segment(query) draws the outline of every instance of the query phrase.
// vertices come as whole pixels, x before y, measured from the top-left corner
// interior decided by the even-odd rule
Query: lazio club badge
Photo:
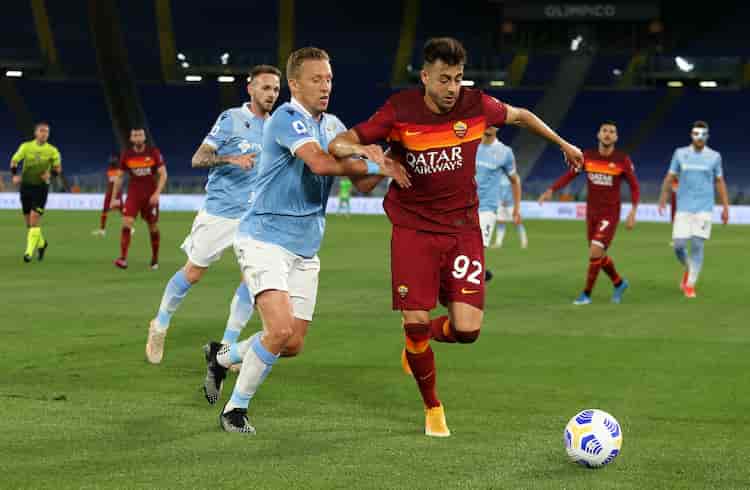
[[[407,296],[408,292],[408,288],[407,286],[402,284],[398,286],[397,290],[401,298],[403,299]]]
[[[453,130],[456,135],[458,138],[462,138],[466,135],[468,128],[467,124],[465,122],[461,121],[456,121],[453,126]]]

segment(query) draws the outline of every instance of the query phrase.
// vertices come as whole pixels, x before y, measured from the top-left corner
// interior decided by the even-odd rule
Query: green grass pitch
[[[746,488],[750,487],[750,306],[747,270],[749,227],[715,226],[696,300],[685,300],[678,291],[679,271],[669,245],[669,226],[640,223],[632,233],[620,228],[611,253],[620,272],[632,282],[623,305],[610,305],[611,284],[602,273],[589,308],[570,305],[582,287],[587,259],[582,222],[527,222],[531,248],[521,251],[513,229],[509,229],[504,249],[488,251],[487,263],[496,274],[488,289],[485,320],[479,342],[471,346],[437,344],[438,386],[454,436],[440,441],[423,436],[423,412],[414,381],[400,372],[399,356],[403,343],[399,316],[390,310],[389,273],[389,227],[384,217],[330,217],[321,255],[322,267],[316,316],[301,357],[279,361],[251,406],[250,415],[259,432],[255,437],[221,433],[217,421],[218,407],[208,407],[199,389],[204,371],[200,347],[207,339],[220,339],[239,274],[230,251],[191,292],[173,320],[162,365],[153,367],[144,361],[145,334],[167,280],[186,260],[178,247],[194,217],[189,213],[163,213],[161,270],[147,270],[150,252],[146,227],[139,221],[127,272],[113,268],[119,241],[119,216],[112,216],[106,239],[91,237],[99,213],[50,211],[44,218],[44,231],[51,244],[45,262],[22,263],[25,235],[19,212],[0,212],[1,379],[0,390],[0,486],[4,488],[325,488],[374,489]],[[602,408],[618,418],[625,434],[622,453],[612,465],[596,472],[567,463],[561,439],[567,419],[583,408]],[[246,332],[260,328],[256,314]],[[230,374],[227,397],[235,377]]]

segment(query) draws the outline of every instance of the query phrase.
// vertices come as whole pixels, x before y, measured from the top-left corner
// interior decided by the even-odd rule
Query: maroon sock
[[[108,213],[104,212],[101,214],[100,221],[100,229],[104,230],[106,228],[107,214]]]
[[[404,325],[406,337],[406,357],[426,407],[431,408],[439,406],[440,402],[437,397],[436,388],[436,371],[434,354],[429,344],[430,334],[430,326],[426,324],[411,323]]]
[[[599,258],[590,258],[586,281],[586,286],[584,292],[589,296],[590,296],[596,281],[597,277],[602,266],[603,260],[600,256]]]
[[[121,258],[127,259],[128,251],[130,243],[131,237],[131,230],[128,226],[123,226],[121,232]]]
[[[608,256],[606,256],[602,264],[602,269],[608,276],[611,280],[614,285],[617,286],[622,282],[621,278],[617,272],[613,260]]]
[[[152,264],[158,263],[159,250],[160,240],[160,233],[158,230],[150,233],[152,253]]]
[[[439,342],[453,343],[457,342],[455,335],[455,331],[447,316],[440,316],[440,317],[433,319],[430,324],[431,334],[431,338]]]

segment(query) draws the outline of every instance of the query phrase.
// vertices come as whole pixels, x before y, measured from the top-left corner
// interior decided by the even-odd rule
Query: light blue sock
[[[688,263],[687,249],[686,247],[687,243],[687,239],[674,239],[674,248],[675,254],[677,258],[683,266],[687,267]]]
[[[701,271],[704,259],[704,245],[705,239],[695,236],[690,238],[691,244],[689,274],[687,284],[692,287],[696,284],[699,275]]]
[[[168,329],[171,318],[184,299],[192,285],[188,280],[183,270],[179,269],[172,277],[166,285],[157,316],[156,318],[158,327],[165,330]]]
[[[254,301],[244,281],[238,287],[232,300],[230,307],[230,311],[223,337],[222,343],[229,344],[234,344],[239,337],[242,331],[252,316],[254,305]]]
[[[230,411],[236,408],[247,409],[251,400],[259,387],[267,377],[279,356],[268,351],[261,343],[261,335],[256,334],[249,340],[250,346],[242,360],[242,367],[237,379],[235,386],[230,399],[225,408],[225,413]]]

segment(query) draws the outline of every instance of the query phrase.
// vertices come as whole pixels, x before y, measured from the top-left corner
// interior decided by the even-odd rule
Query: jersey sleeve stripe
[[[298,140],[293,143],[289,149],[292,155],[295,155],[297,150],[302,146],[307,143],[311,142],[315,143],[319,145],[318,141],[314,138],[310,137],[309,138],[305,138]]]

